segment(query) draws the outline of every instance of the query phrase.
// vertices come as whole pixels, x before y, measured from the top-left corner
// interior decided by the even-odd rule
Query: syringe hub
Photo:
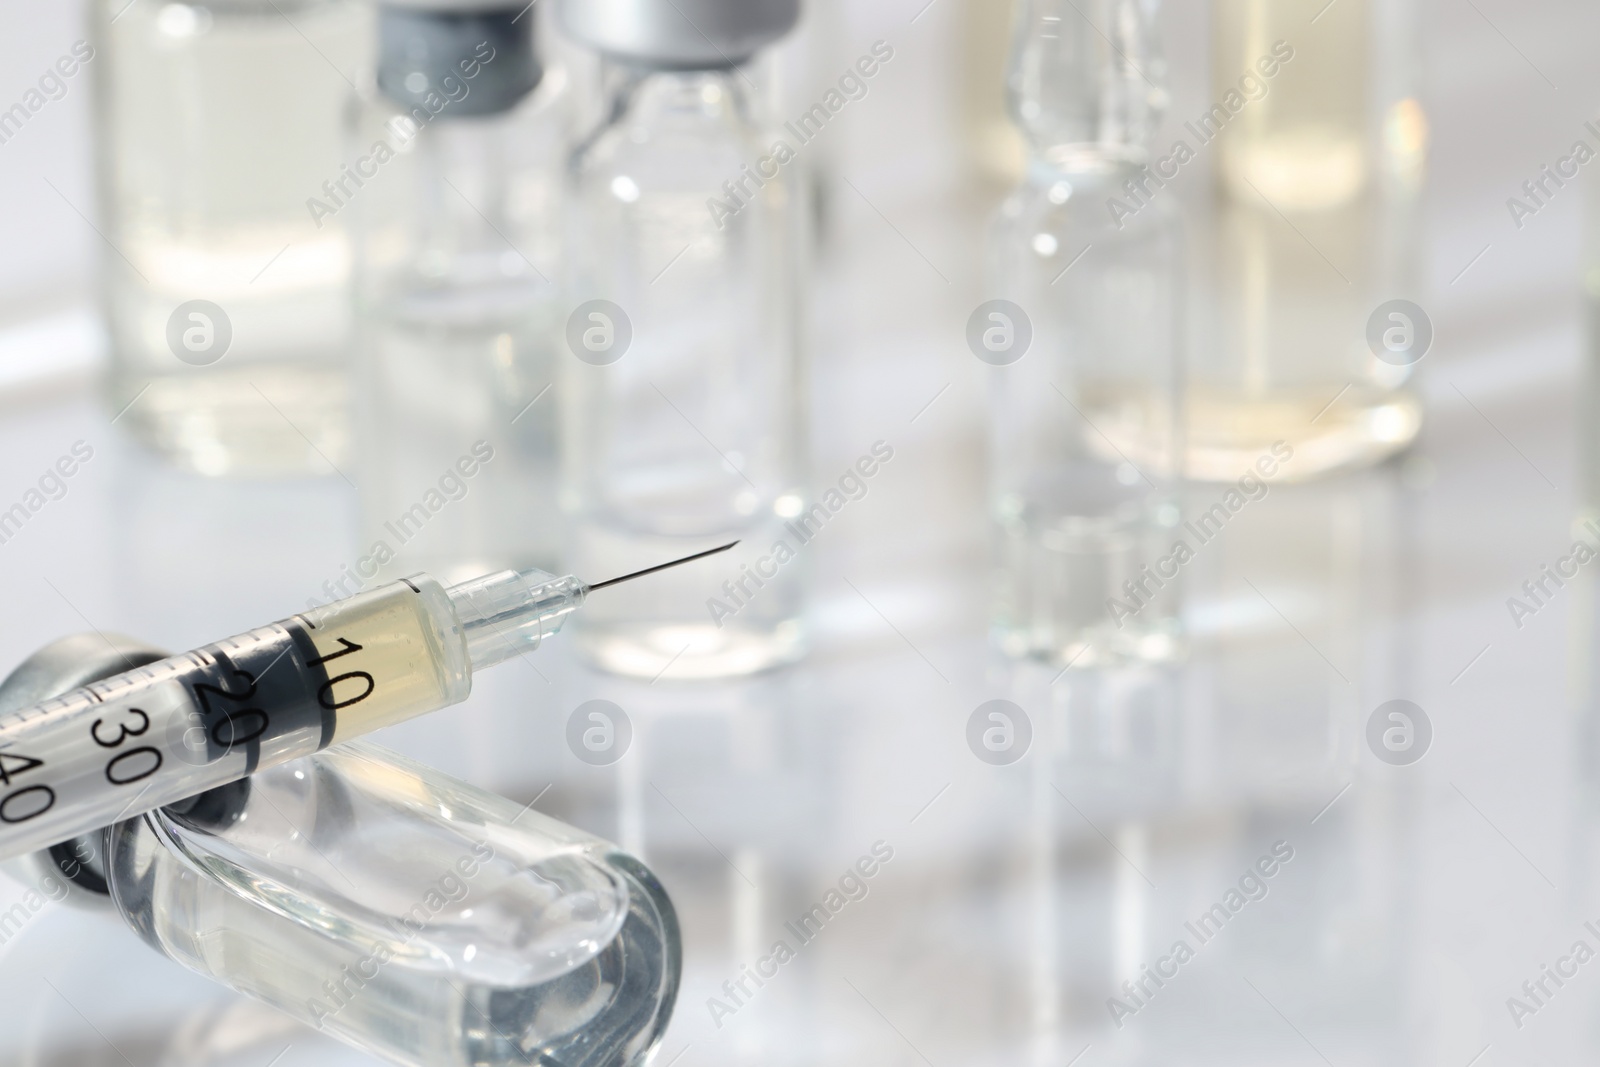
[[[473,673],[538,648],[543,639],[558,632],[568,616],[582,605],[589,589],[573,576],[558,577],[543,571],[532,569],[520,572],[507,570],[451,586],[446,591],[462,628]]]

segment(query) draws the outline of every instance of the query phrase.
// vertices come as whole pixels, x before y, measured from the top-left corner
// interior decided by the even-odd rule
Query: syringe
[[[729,550],[734,543],[593,585],[539,571],[503,571],[446,588],[426,574],[402,579],[187,653],[158,660],[0,717],[0,861],[190,798],[263,769],[464,700],[476,672],[537,648],[595,590]]]

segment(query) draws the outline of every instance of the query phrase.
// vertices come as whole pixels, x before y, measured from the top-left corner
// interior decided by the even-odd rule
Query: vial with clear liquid
[[[560,293],[563,168],[572,93],[565,69],[543,64],[538,51],[540,10],[525,5],[439,3],[378,5],[376,90],[359,104],[347,151],[348,174],[333,192],[357,221],[358,360],[356,409],[360,438],[363,540],[391,577],[421,568],[452,581],[501,567],[556,569],[560,554],[558,349],[566,320]]]
[[[109,401],[121,425],[184,467],[213,475],[330,474],[349,452],[348,387],[350,249],[342,216],[319,220],[306,205],[340,169],[343,103],[368,54],[368,14],[354,0],[207,0],[203,3],[139,3],[99,0],[93,5],[95,56],[87,65],[96,81],[100,224],[108,246],[101,267],[102,303],[110,335]]]
[[[1163,106],[1160,59],[1147,6],[1128,0],[1091,4],[1090,17],[1115,32],[1105,39],[1068,0],[1031,0],[1022,6],[1007,84],[1013,116],[1032,146],[1027,178],[1002,207],[991,234],[990,300],[979,308],[968,336],[976,354],[993,365],[991,377],[991,509],[997,559],[995,637],[1004,652],[1065,665],[1170,659],[1181,652],[1178,591],[1180,562],[1171,558],[1179,527],[1177,492],[1182,457],[1181,234],[1172,203],[1158,200],[1130,217],[1115,220],[1106,206],[1136,180],[1147,157],[1145,145]]]
[[[568,34],[603,56],[604,118],[576,147],[571,159],[570,297],[581,320],[569,338],[604,329],[604,352],[576,346],[563,361],[564,505],[571,518],[569,567],[587,573],[627,572],[643,560],[733,538],[743,542],[711,571],[678,572],[593,607],[576,632],[580,648],[605,670],[643,677],[704,678],[746,674],[798,659],[806,649],[801,604],[806,561],[784,524],[803,513],[802,434],[804,384],[799,351],[803,179],[793,153],[774,155],[774,138],[764,130],[748,60],[791,29],[798,15],[796,0],[703,0],[686,17],[668,1],[574,0],[558,8]],[[726,597],[723,583],[745,580],[733,614],[716,611],[709,601]]]

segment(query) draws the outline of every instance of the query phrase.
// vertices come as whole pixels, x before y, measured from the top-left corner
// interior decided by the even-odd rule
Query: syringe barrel
[[[537,571],[506,571],[446,589],[425,574],[403,579],[182,655],[169,657],[0,716],[0,860],[42,848],[193,796],[264,769],[454,703],[468,696],[473,672],[538,647],[582,602],[587,589],[574,578],[560,578]]]
[[[380,587],[182,655],[169,657],[0,716],[0,860],[35,850],[204,792],[257,771],[464,699],[470,690],[471,668],[465,631],[443,586],[425,575]]]

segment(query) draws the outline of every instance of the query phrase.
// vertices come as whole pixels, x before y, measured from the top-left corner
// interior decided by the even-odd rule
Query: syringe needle
[[[719,547],[635,572],[585,587],[589,592],[625,582],[667,569],[724,552],[741,543],[737,540]]]

